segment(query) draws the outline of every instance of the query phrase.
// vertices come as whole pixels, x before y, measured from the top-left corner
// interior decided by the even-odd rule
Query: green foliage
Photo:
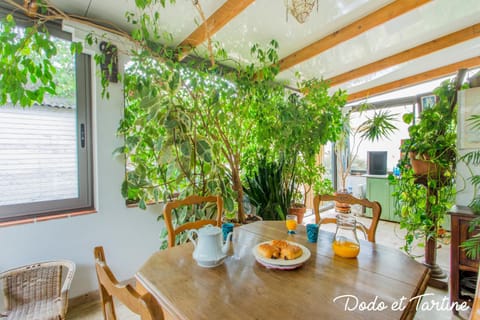
[[[246,175],[245,192],[248,196],[251,203],[257,207],[257,215],[261,216],[264,220],[285,220],[286,213],[290,205],[291,193],[291,189],[285,186],[284,169],[285,164],[283,159],[276,161],[268,161],[264,158],[258,159],[257,166],[253,171]]]
[[[35,25],[28,27],[22,32],[16,26],[15,20],[12,15],[7,15],[0,23],[0,105],[4,105],[8,100],[13,104],[19,104],[22,106],[29,106],[36,102],[41,103],[46,93],[54,94],[56,86],[54,80],[54,75],[56,71],[50,60],[57,52],[55,45],[49,38],[48,30],[43,25]]]
[[[467,257],[473,260],[477,260],[480,256],[480,233],[477,233],[462,243],[460,246],[464,250]],[[480,224],[480,217],[477,217],[471,221],[469,227],[469,232],[472,232],[479,228]]]
[[[402,160],[400,166],[400,178],[389,176],[390,183],[394,186],[395,190],[392,195],[395,199],[394,213],[400,217],[400,228],[407,231],[405,238],[405,244],[403,248],[407,253],[411,252],[413,243],[418,240],[437,236],[437,231],[443,222],[445,214],[454,203],[455,187],[454,183],[447,183],[443,184],[431,178],[428,182],[432,188],[436,189],[436,193],[427,195],[427,188],[418,182],[418,178],[408,164],[408,160]],[[429,200],[430,212],[427,213],[427,199]]]
[[[18,27],[12,15],[7,15],[0,23],[0,105],[7,103],[18,104],[24,107],[37,103],[41,104],[47,96],[53,96],[68,100],[69,104],[74,105],[76,92],[74,59],[73,54],[82,52],[83,48],[81,43],[70,42],[50,36],[46,27],[41,21],[37,21],[30,27]]]
[[[446,80],[438,87],[433,91],[438,98],[437,103],[432,107],[422,111],[419,123],[409,126],[409,137],[402,146],[402,151],[407,152],[415,152],[419,158],[433,162],[440,166],[445,170],[450,170],[455,165],[456,159],[456,105],[451,106],[456,94],[456,80]],[[408,120],[414,120],[411,116]]]
[[[323,179],[324,168],[316,163],[316,158],[322,146],[328,141],[332,141],[336,139],[341,130],[341,120],[342,116],[341,109],[346,102],[346,93],[340,90],[329,96],[328,91],[328,85],[324,80],[313,79],[298,82],[298,86],[302,94],[289,94],[287,98],[275,99],[276,107],[269,109],[257,134],[256,141],[246,155],[247,169],[244,179],[253,179],[250,173],[256,170],[261,170],[263,163],[257,159],[267,158],[271,162],[283,162],[283,188],[288,189],[287,198],[282,208],[285,215],[292,202],[298,202],[305,199],[304,193],[308,192],[313,185],[321,186]]]
[[[409,127],[409,138],[402,147],[406,157],[399,162],[400,174],[399,178],[390,177],[391,183],[395,185],[395,191],[393,195],[396,201],[395,206],[395,214],[400,216],[400,226],[407,231],[404,249],[407,253],[411,251],[414,240],[435,238],[447,211],[454,204],[456,191],[454,182],[455,176],[456,154],[456,105],[452,105],[456,91],[456,81],[445,81],[434,92],[438,97],[437,103],[430,108],[426,109],[421,113],[419,122]],[[409,151],[417,152],[420,157],[437,166],[441,169],[425,176],[416,176],[407,157]],[[409,123],[413,120],[413,116],[408,116],[403,119]]]
[[[381,138],[390,136],[398,128],[393,124],[395,121],[395,115],[389,113],[388,111],[384,110],[375,113],[373,117],[369,118],[365,121],[359,126],[358,131],[362,140],[365,139],[365,140],[374,141],[381,139]]]
[[[252,63],[246,65],[238,63],[232,68],[221,68],[215,63],[227,57],[226,52],[218,45],[210,58],[211,64],[202,61],[178,62],[181,51],[168,46],[173,38],[161,30],[158,6],[166,6],[166,0],[143,0],[135,2],[138,11],[125,13],[127,20],[132,26],[131,39],[135,43],[130,53],[131,61],[124,78],[126,102],[125,116],[119,125],[118,134],[124,137],[124,145],[114,150],[113,154],[126,156],[127,168],[121,190],[127,200],[138,202],[139,208],[145,208],[147,203],[195,194],[223,194],[226,213],[238,212],[238,221],[243,222],[243,191],[241,174],[257,157],[259,150],[283,151],[288,157],[286,163],[289,182],[313,183],[319,169],[315,168],[313,159],[322,143],[335,138],[340,115],[339,107],[345,103],[345,93],[339,92],[329,98],[327,83],[314,79],[298,83],[303,96],[288,96],[284,85],[273,81],[278,73],[278,43],[273,40],[265,47],[256,44],[251,47]],[[57,87],[52,77],[56,70],[51,58],[56,55],[56,49],[40,19],[20,37],[15,36],[13,16],[7,16],[1,27],[1,70],[0,102],[10,100],[23,106],[42,101],[45,93],[53,93]],[[109,99],[109,82],[102,73],[102,95]],[[86,38],[86,43],[93,46],[98,38],[90,33]],[[71,44],[70,50],[77,53],[84,48],[79,44]],[[104,62],[106,57],[97,53],[95,60],[97,64]],[[281,153],[275,151],[275,158]]]
[[[169,199],[177,192],[184,194],[223,194],[226,212],[239,211],[241,221],[242,191],[240,176],[243,152],[252,146],[256,132],[273,120],[269,118],[276,104],[273,102],[283,97],[284,87],[272,82],[275,73],[271,65],[277,60],[276,47],[274,40],[266,50],[256,46],[252,49],[258,64],[253,64],[230,71],[217,70],[217,75],[212,74],[211,70],[198,65],[194,68],[187,64],[181,64],[165,57],[160,61],[143,50],[134,53],[131,66],[127,71],[125,82],[127,97],[126,115],[119,128],[119,134],[125,137],[126,145],[118,150],[126,155],[131,168],[126,177],[128,193],[124,194],[131,200],[151,200],[157,194],[162,199]]]

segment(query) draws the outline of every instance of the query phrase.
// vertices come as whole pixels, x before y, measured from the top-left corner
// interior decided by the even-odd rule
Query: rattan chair
[[[21,320],[30,319],[40,319],[44,320],[55,319],[64,319],[67,312],[68,302],[68,294],[75,270],[75,263],[65,260],[58,260],[33,264],[13,269],[0,273],[0,280],[2,284],[5,302],[5,306],[6,312],[2,314],[9,320],[17,319]],[[66,274],[62,277],[65,270]]]
[[[117,320],[113,298],[117,299],[133,312],[141,317],[142,320],[160,320],[164,319],[163,312],[160,306],[153,296],[148,292],[142,294],[135,288],[129,284],[124,285],[119,283],[106,263],[103,247],[99,246],[94,248],[95,265],[99,286],[99,291],[101,299],[102,309],[105,320]]]
[[[223,200],[221,196],[210,196],[204,197],[192,195],[184,199],[171,201],[165,204],[163,212],[165,223],[168,233],[168,247],[172,247],[176,245],[175,244],[176,235],[180,234],[180,233],[190,229],[197,229],[203,226],[210,224],[217,226],[221,226],[222,222],[223,206]],[[211,219],[199,220],[191,222],[186,223],[174,228],[172,218],[172,210],[181,206],[209,203],[216,203],[217,209],[217,215],[215,220]]]
[[[358,223],[359,228],[365,235],[369,242],[375,242],[375,237],[376,231],[381,214],[382,209],[380,203],[376,201],[370,201],[367,199],[360,199],[353,196],[349,194],[337,194],[335,195],[316,195],[314,198],[314,206],[315,220],[317,224],[336,223],[336,219],[334,215],[330,215],[325,217],[321,217],[319,211],[319,206],[321,201],[335,201],[343,203],[354,204],[358,204],[368,208],[372,208],[372,220],[369,227],[366,226],[359,222]]]

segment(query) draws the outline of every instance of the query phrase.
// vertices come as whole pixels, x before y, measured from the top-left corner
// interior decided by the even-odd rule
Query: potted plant
[[[289,212],[296,215],[299,223],[302,223],[306,208],[307,195],[315,185],[321,184],[324,179],[325,168],[316,161],[322,146],[328,142],[336,140],[341,132],[342,109],[346,102],[346,96],[344,91],[339,90],[332,95],[328,95],[328,83],[322,80],[312,79],[312,80],[299,82],[298,86],[303,96],[293,94],[289,97],[289,101],[282,113],[290,116],[290,133],[284,132],[290,137],[282,143],[286,156],[287,172],[285,184],[290,186],[292,198],[290,204]]]
[[[267,158],[270,163],[282,163],[282,188],[286,198],[282,203],[283,216],[288,213],[290,207],[294,207],[293,211],[300,211],[298,220],[301,221],[305,212],[305,196],[313,186],[322,180],[323,167],[316,162],[321,148],[326,142],[335,140],[341,130],[341,109],[346,101],[346,93],[340,90],[331,95],[328,94],[328,85],[324,80],[313,79],[306,81],[300,81],[298,85],[302,95],[296,93],[290,94],[286,100],[278,101],[277,107],[278,113],[273,115],[277,120],[275,124],[269,127],[264,126],[257,139],[259,148],[250,151],[251,168],[258,168],[249,172],[264,172],[260,169],[265,165],[261,159]],[[247,182],[257,179],[246,171],[245,182],[245,189],[250,198],[252,184]],[[266,203],[258,205],[262,208],[266,207]]]
[[[283,159],[270,161],[263,156],[257,160],[257,165],[244,176],[244,190],[249,199],[250,203],[256,207],[257,215],[264,220],[285,220],[286,213],[285,208],[288,207],[288,202],[291,197],[289,188],[284,185],[284,163]]]
[[[409,126],[409,137],[401,147],[404,157],[399,163],[400,175],[397,179],[391,175],[390,180],[395,186],[394,196],[395,200],[395,214],[400,215],[400,228],[407,230],[404,249],[407,253],[411,252],[414,239],[424,238],[426,242],[425,249],[426,258],[431,260],[425,262],[430,265],[435,265],[435,255],[429,254],[430,250],[434,250],[437,236],[445,215],[448,210],[454,202],[455,188],[454,182],[456,158],[456,93],[459,87],[457,80],[447,80],[434,90],[437,100],[433,106],[422,111],[418,122]],[[425,172],[419,173],[413,166],[416,160],[420,160],[431,165]],[[405,122],[412,123],[413,115],[409,114],[403,117]]]
[[[437,97],[437,101],[433,106],[422,111],[420,121],[413,124],[413,114],[408,114],[404,116],[404,120],[407,124],[411,124],[409,128],[409,139],[405,140],[401,150],[410,157],[410,162],[416,175],[436,175],[449,174],[444,171],[451,171],[454,167],[456,159],[456,105],[455,100],[457,88],[454,80],[450,81],[446,80],[433,92]]]

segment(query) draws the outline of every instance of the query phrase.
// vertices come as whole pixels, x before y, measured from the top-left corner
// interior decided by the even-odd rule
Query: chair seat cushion
[[[57,299],[53,300],[42,300],[32,303],[21,305],[16,308],[12,310],[7,312],[7,320],[53,320],[64,319],[64,314],[62,314],[62,304],[61,299]]]

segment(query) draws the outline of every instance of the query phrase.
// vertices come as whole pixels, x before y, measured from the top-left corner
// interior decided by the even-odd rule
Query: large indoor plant
[[[434,243],[446,213],[454,202],[455,189],[456,141],[456,92],[459,87],[455,79],[445,81],[433,91],[437,98],[435,105],[422,111],[418,122],[413,124],[409,128],[409,137],[401,147],[405,157],[399,162],[400,174],[399,178],[390,177],[390,181],[396,186],[393,194],[395,201],[395,212],[400,218],[400,227],[407,231],[404,248],[406,252],[411,252],[414,239],[424,239],[428,242]],[[425,173],[419,173],[414,171],[411,163],[416,160],[420,160],[432,165]],[[404,122],[413,123],[413,114],[404,116]]]
[[[253,193],[251,182],[257,180],[259,171],[265,173],[265,159],[269,165],[281,163],[282,189],[275,187],[275,190],[283,192],[285,198],[281,205],[282,215],[276,215],[276,218],[282,218],[288,213],[291,205],[301,200],[301,207],[305,207],[305,194],[314,186],[321,183],[323,179],[323,167],[317,163],[317,158],[321,148],[326,142],[335,140],[341,129],[341,110],[346,101],[345,93],[340,90],[331,95],[328,94],[328,84],[324,81],[316,79],[298,82],[301,94],[293,93],[286,99],[277,103],[277,113],[271,115],[276,121],[270,126],[264,126],[255,138],[258,147],[252,150],[249,156],[250,162],[244,174],[245,188],[251,199]],[[265,203],[256,203],[261,208],[268,207],[268,199],[264,198]]]

